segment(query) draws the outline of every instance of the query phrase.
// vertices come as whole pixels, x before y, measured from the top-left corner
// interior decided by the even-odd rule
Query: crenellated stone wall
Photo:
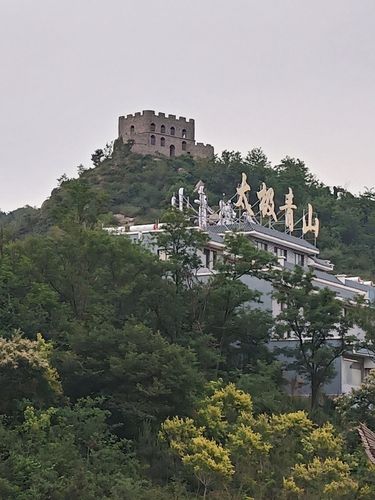
[[[190,155],[196,157],[212,157],[214,154],[214,148],[210,145],[205,145],[202,143],[195,143],[195,123],[193,119],[188,120],[184,117],[177,117],[174,115],[167,115],[164,113],[156,113],[151,110],[144,110],[144,111],[119,117],[119,135],[125,143],[129,140],[135,141],[131,151],[137,153],[170,156]]]

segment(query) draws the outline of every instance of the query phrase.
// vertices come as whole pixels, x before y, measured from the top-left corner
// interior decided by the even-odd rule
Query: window
[[[151,123],[150,127],[150,131],[153,132],[155,132],[156,128],[155,123]]]
[[[172,126],[170,130],[170,135],[174,136],[175,134],[175,127]]]
[[[170,147],[170,157],[174,157],[175,155],[175,147],[176,146],[172,145]]]
[[[342,375],[343,379],[343,384],[349,386],[360,387],[362,380],[362,367],[361,363],[353,360],[347,359],[343,359],[343,371]]]
[[[279,247],[274,247],[274,252],[277,257],[284,257],[286,261],[287,257],[287,250]]]
[[[162,134],[166,134],[165,133],[166,128],[165,125],[161,125],[161,129],[160,130]]]
[[[165,145],[165,139],[163,136],[160,140],[160,144],[163,148]]]
[[[260,241],[256,241],[256,246],[258,249],[259,250],[268,251],[268,244]]]
[[[186,138],[187,136],[186,129],[183,129],[182,132],[182,138]]]
[[[182,150],[185,151],[186,151],[187,144],[186,141],[182,141]]]
[[[134,125],[131,125],[130,130],[130,134],[133,135],[134,135],[135,131],[135,129]]]
[[[203,251],[203,257],[202,262],[204,267],[210,270],[213,270],[214,266],[216,265],[218,256],[216,251],[205,248]]]
[[[204,267],[208,268],[209,270],[210,266],[210,250],[206,248],[204,250],[204,259],[203,264],[204,262]]]
[[[151,145],[155,145],[156,144],[156,140],[155,135],[151,135],[150,141],[151,143]]]
[[[212,261],[213,267],[215,267],[217,262],[217,253],[216,251],[212,251]]]
[[[305,260],[304,255],[296,253],[295,256],[295,264],[302,267],[304,266]]]

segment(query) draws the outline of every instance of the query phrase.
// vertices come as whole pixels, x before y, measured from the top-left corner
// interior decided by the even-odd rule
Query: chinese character
[[[285,227],[292,233],[294,229],[294,216],[293,209],[294,211],[297,207],[297,206],[293,204],[293,200],[294,196],[292,189],[289,186],[289,193],[285,195],[285,204],[279,208],[281,210],[285,211]]]
[[[254,212],[253,212],[246,195],[247,192],[251,190],[250,186],[247,182],[247,177],[245,173],[242,173],[242,181],[240,186],[236,188],[238,199],[236,203],[233,205],[239,208],[245,209],[249,217],[250,216],[254,216]]]
[[[266,184],[263,181],[262,185],[262,189],[258,192],[257,191],[257,196],[260,201],[259,207],[261,213],[263,217],[272,217],[277,222],[277,217],[274,210],[274,192],[273,188],[267,188]]]
[[[308,204],[308,210],[307,219],[305,214],[303,217],[303,227],[302,231],[304,235],[309,232],[314,232],[316,238],[318,236],[320,227],[319,220],[316,216],[313,224],[313,208],[311,204]]]

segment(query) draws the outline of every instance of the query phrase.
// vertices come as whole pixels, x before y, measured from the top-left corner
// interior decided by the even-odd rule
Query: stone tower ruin
[[[165,115],[165,113],[156,113],[151,110],[144,110],[144,111],[119,117],[119,137],[125,142],[134,141],[132,152],[143,154],[162,155],[170,157],[185,155],[189,155],[200,158],[212,157],[214,154],[214,149],[210,144],[195,143],[195,123],[193,119],[188,120],[184,117],[176,118],[176,115]]]

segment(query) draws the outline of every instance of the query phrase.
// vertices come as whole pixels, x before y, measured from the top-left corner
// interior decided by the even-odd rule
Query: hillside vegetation
[[[298,207],[296,221],[302,214],[302,210],[310,202],[318,213],[321,223],[321,233],[318,240],[321,257],[331,259],[335,265],[336,272],[358,275],[368,278],[375,278],[375,192],[368,190],[357,196],[337,186],[330,188],[316,178],[302,160],[286,157],[277,165],[272,166],[261,149],[252,149],[245,158],[240,153],[224,151],[220,158],[195,160],[189,157],[169,159],[132,154],[128,145],[115,141],[113,153],[97,151],[93,156],[96,166],[86,169],[79,167],[79,180],[84,184],[95,190],[96,198],[88,200],[94,217],[100,211],[102,223],[117,223],[110,214],[122,214],[129,217],[135,217],[135,223],[155,222],[169,205],[172,194],[183,185],[187,194],[194,200],[193,188],[200,179],[205,183],[210,205],[216,207],[224,192],[229,198],[233,195],[243,172],[247,173],[252,189],[250,197],[252,203],[257,202],[256,193],[262,181],[275,189],[275,207],[282,205],[289,186],[293,188],[295,202]],[[62,205],[72,202],[66,192],[72,192],[79,181],[62,176],[59,185],[39,210],[29,207],[21,208],[8,214],[1,214],[0,220],[5,230],[5,238],[14,238],[31,233],[41,233],[60,220]]]
[[[299,210],[309,200],[320,210],[323,228],[321,242],[324,253],[349,272],[373,271],[371,226],[375,207],[371,192],[357,198],[345,192],[339,197],[314,179],[302,162],[288,158],[272,168],[261,150],[253,150],[246,159],[227,151],[220,159],[196,161],[189,158],[170,160],[133,155],[125,145],[117,144],[113,153],[95,151],[93,169],[80,168],[77,180],[63,177],[49,199],[38,210],[27,207],[1,216],[0,261],[0,499],[30,500],[186,500],[199,498],[215,500],[338,499],[375,499],[375,471],[367,461],[355,428],[360,421],[374,428],[375,376],[369,377],[364,387],[335,401],[325,396],[324,387],[334,376],[335,360],[349,350],[363,346],[375,353],[374,310],[336,299],[334,292],[313,287],[312,275],[297,267],[293,272],[275,266],[275,256],[257,249],[243,235],[233,234],[226,239],[228,254],[216,260],[216,272],[203,282],[196,277],[207,235],[190,229],[189,215],[177,210],[164,211],[173,192],[182,184],[191,195],[198,179],[205,181],[211,203],[216,204],[225,189],[233,190],[245,170],[253,187],[252,200],[261,181],[275,188],[278,206],[289,186],[293,186]],[[102,225],[116,222],[116,213],[137,218],[137,222],[162,219],[165,229],[156,236],[158,245],[170,258],[164,262],[138,243],[102,231]],[[271,282],[275,299],[286,306],[276,318],[258,306],[262,294],[247,287],[239,278],[246,275]],[[289,366],[306,379],[311,398],[288,397],[282,371]],[[284,350],[283,365],[267,347],[274,336],[301,336],[294,348]],[[363,339],[353,339],[350,332],[355,321],[366,327]],[[349,220],[356,215],[361,221],[352,232]],[[338,345],[331,343],[333,334],[340,337]]]

